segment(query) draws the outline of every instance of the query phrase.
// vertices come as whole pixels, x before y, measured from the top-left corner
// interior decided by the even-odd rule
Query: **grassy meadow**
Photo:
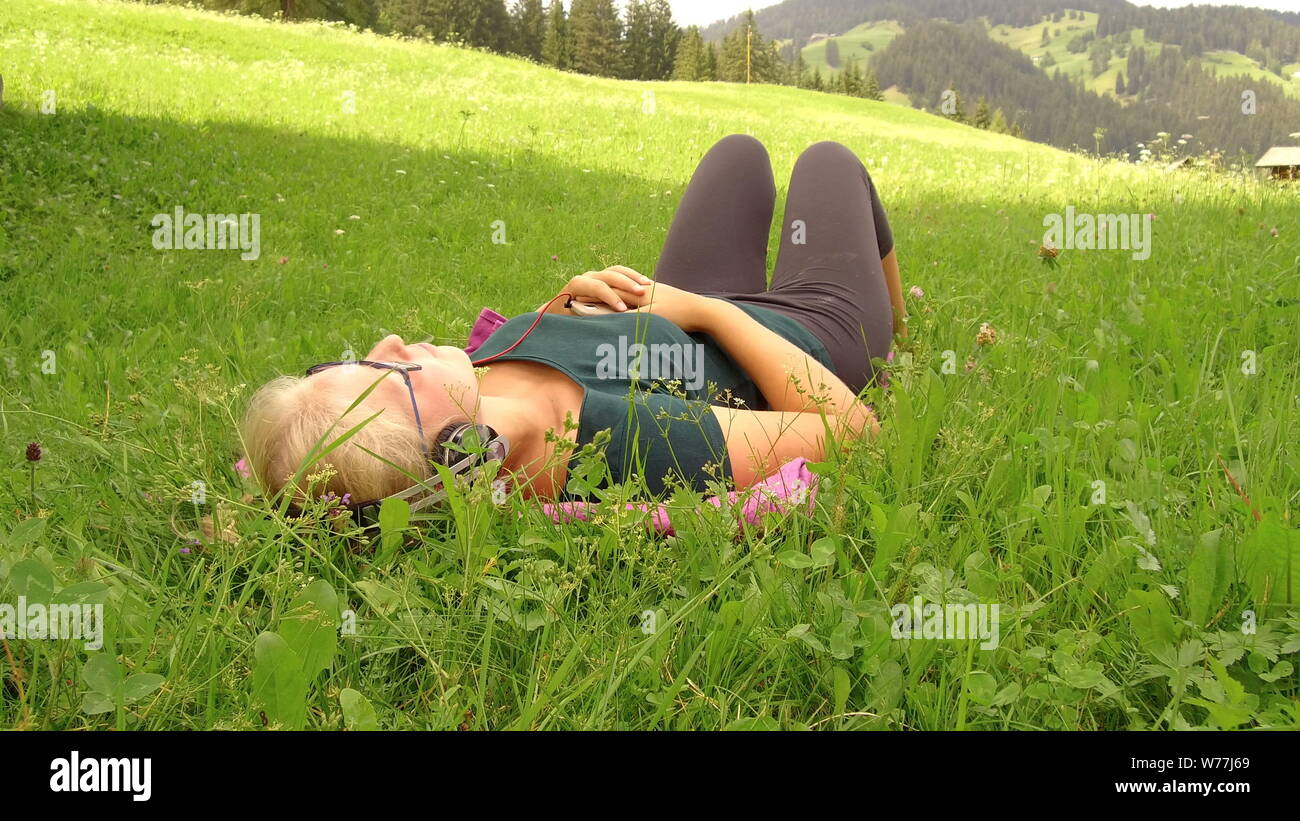
[[[1300,537],[1294,527],[1300,492],[1300,251],[1297,191],[1230,173],[1123,165],[983,132],[902,106],[776,87],[614,81],[561,73],[519,60],[313,24],[294,25],[103,0],[4,0],[0,36],[0,598],[104,604],[104,644],[7,639],[0,662],[0,726],[30,729],[1070,729],[1284,728],[1300,724]],[[815,140],[841,140],[866,161],[891,217],[911,310],[910,335],[897,345],[890,390],[867,392],[884,422],[882,437],[822,466],[817,508],[737,535],[727,515],[680,504],[678,536],[660,539],[611,502],[591,524],[558,526],[516,497],[497,510],[484,487],[469,488],[431,522],[362,541],[322,510],[300,523],[280,517],[237,472],[237,421],[252,390],[272,377],[367,349],[384,334],[460,343],[483,305],[508,314],[531,310],[577,273],[619,263],[650,273],[676,204],[699,156],[720,136],[748,132],[767,144],[782,193],[797,154]],[[1150,259],[1122,250],[1062,250],[1054,265],[1040,255],[1045,215],[1075,212],[1153,215]],[[245,261],[237,250],[155,250],[150,219],[180,206],[190,213],[260,214],[260,256]],[[1000,605],[1000,642],[892,637],[890,605],[923,601]]]
[[[1089,52],[1071,53],[1067,46],[1075,37],[1097,29],[1099,15],[1094,12],[1083,12],[1083,19],[1063,19],[1054,23],[1043,23],[1022,27],[1003,25],[989,27],[990,38],[1027,54],[1037,61],[1049,54],[1055,62],[1047,71],[1054,72],[1057,68],[1069,75],[1084,78],[1087,88],[1099,94],[1114,96],[1117,76],[1127,72],[1127,57],[1112,56],[1106,70],[1094,76]],[[1300,98],[1300,79],[1291,75],[1300,68],[1300,64],[1284,66],[1285,77],[1269,72],[1256,60],[1236,52],[1211,50],[1201,60],[1205,68],[1218,76],[1247,76],[1259,82],[1269,82],[1280,87],[1288,96]],[[1147,38],[1144,29],[1135,29],[1127,46],[1145,48],[1153,59],[1164,44]],[[1042,33],[1045,24],[1049,30],[1049,43],[1042,45]]]
[[[1125,69],[1127,63],[1122,58],[1112,57],[1108,71],[1094,77],[1088,52],[1071,53],[1067,46],[1076,36],[1096,31],[1099,15],[1094,12],[1084,12],[1084,19],[1065,18],[1054,23],[1043,23],[1022,27],[1000,25],[989,29],[989,38],[1027,54],[1036,61],[1049,54],[1055,62],[1049,73],[1058,69],[1068,75],[1085,77],[1088,90],[1103,94],[1114,94],[1116,73]],[[1144,32],[1138,31],[1134,45],[1146,45]],[[1049,43],[1042,45],[1042,32],[1045,25],[1049,28]]]
[[[1294,63],[1283,66],[1285,78],[1263,68],[1257,61],[1237,52],[1216,50],[1207,52],[1204,58],[1204,64],[1212,71],[1220,76],[1246,76],[1258,82],[1269,82],[1280,85],[1289,97],[1300,98],[1300,63]]]
[[[874,53],[882,49],[896,36],[904,31],[902,26],[895,21],[880,21],[864,23],[834,38],[840,53],[840,67],[831,67],[826,60],[827,39],[822,39],[803,47],[802,55],[810,70],[816,66],[825,78],[835,74],[852,58],[861,69]]]
[[[1112,56],[1105,71],[1094,76],[1089,52],[1071,53],[1067,47],[1074,38],[1097,29],[1099,15],[1094,12],[1083,12],[1083,19],[1064,18],[1056,22],[1017,27],[1004,24],[988,27],[989,38],[1026,54],[1037,62],[1050,54],[1054,64],[1046,70],[1051,74],[1057,70],[1076,77],[1083,77],[1087,89],[1099,94],[1114,96],[1117,76],[1127,71],[1127,56]],[[1207,51],[1203,58],[1203,66],[1218,76],[1243,76],[1280,86],[1288,96],[1300,98],[1300,77],[1294,75],[1300,71],[1300,63],[1284,66],[1285,77],[1269,72],[1255,60],[1234,51]],[[836,37],[841,57],[841,68],[850,57],[862,65],[905,29],[896,21],[876,21],[864,23]],[[816,67],[826,79],[840,72],[826,63],[826,39],[803,46],[802,56],[809,69]],[[1153,58],[1163,44],[1147,39],[1141,28],[1132,33],[1129,46],[1145,48]],[[910,106],[907,95],[896,88],[883,89],[886,101]],[[1049,29],[1048,43],[1044,45],[1041,38],[1044,26]]]

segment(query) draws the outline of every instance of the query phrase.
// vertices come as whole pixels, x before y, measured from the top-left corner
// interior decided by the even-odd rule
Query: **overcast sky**
[[[759,9],[776,4],[771,0],[670,0],[676,21],[683,26],[696,25],[705,25],[742,12],[748,8]],[[1243,5],[1270,8],[1289,11],[1300,11],[1300,0],[1250,0],[1246,2],[1226,2],[1222,0],[1137,0],[1136,4],[1164,7],[1176,7],[1194,4],[1227,5]]]

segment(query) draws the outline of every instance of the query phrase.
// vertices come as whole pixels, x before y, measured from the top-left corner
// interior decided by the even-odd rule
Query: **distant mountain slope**
[[[809,34],[816,32],[845,32],[865,22],[894,19],[904,25],[934,19],[961,22],[983,19],[990,25],[1028,26],[1040,23],[1045,16],[1060,17],[1067,9],[1096,13],[1101,17],[1099,37],[1130,29],[1146,29],[1153,40],[1186,46],[1195,55],[1206,49],[1225,49],[1245,53],[1254,40],[1283,60],[1300,60],[1300,12],[1285,12],[1235,6],[1195,6],[1172,9],[1140,7],[1123,0],[785,0],[754,13],[758,26],[768,36],[805,43]],[[719,40],[741,20],[740,14],[704,27],[705,39]]]
[[[833,74],[849,60],[870,60],[888,100],[905,95],[918,107],[936,108],[941,92],[952,87],[972,104],[981,96],[1012,121],[1020,121],[1028,137],[1062,147],[1131,151],[1158,132],[1195,135],[1204,147],[1254,155],[1272,144],[1291,142],[1300,122],[1300,15],[1229,6],[1164,9],[1139,7],[1123,0],[789,0],[756,13],[756,22],[764,35],[786,38],[798,49],[808,69]],[[838,33],[829,56],[826,38],[807,43],[810,34]],[[706,34],[726,32],[729,22],[712,25]],[[1106,132],[1099,142],[1094,135],[1098,128]]]
[[[824,38],[808,43],[802,50],[803,60],[810,70],[816,68],[825,75],[840,70],[851,59],[861,64],[879,50],[888,45],[890,41],[904,30],[900,23],[892,21],[867,22],[842,33],[826,32],[838,35],[833,38]],[[834,51],[838,52],[838,59],[833,66],[828,58],[829,43],[832,39],[835,43]]]
[[[987,18],[990,23],[1020,26],[1033,24],[1046,16],[1070,7],[1086,11],[1121,10],[1129,4],[1124,0],[994,0],[787,0],[754,13],[756,22],[765,35],[782,39],[805,39],[813,32],[845,32],[864,22],[895,19],[905,25],[931,19],[940,19],[958,22]],[[705,39],[718,40],[734,27],[742,17],[737,15],[704,28]]]
[[[1096,35],[1102,37],[1137,28],[1144,29],[1150,39],[1183,46],[1188,56],[1199,56],[1208,49],[1224,49],[1246,54],[1256,51],[1278,64],[1300,60],[1300,27],[1288,24],[1267,11],[1236,6],[1194,6],[1172,9],[1137,7],[1126,3],[1121,7],[1101,15]]]
[[[1127,49],[1146,47],[1147,39],[1141,30],[1129,32],[1126,37],[1115,36],[1116,42],[1106,44],[1110,55],[1097,60],[1091,52],[1091,48],[1079,46],[1080,41],[1087,39],[1090,46],[1095,39],[1099,17],[1097,13],[1085,12],[1076,17],[1019,27],[1002,25],[989,27],[988,37],[1026,54],[1041,68],[1049,73],[1060,71],[1083,82],[1088,89],[1103,95],[1116,96],[1116,78],[1123,71]]]
[[[989,27],[989,36],[1030,56],[1040,67],[1050,71],[1060,70],[1083,80],[1090,90],[1116,97],[1116,80],[1125,73],[1126,59],[1131,48],[1146,48],[1149,56],[1167,43],[1159,40],[1141,28],[1126,29],[1106,35],[1098,33],[1100,15],[1089,12],[1082,15],[1083,19],[1067,18],[1059,21],[1020,27],[1002,25]],[[1247,76],[1279,85],[1292,97],[1300,99],[1300,81],[1290,75],[1300,69],[1300,63],[1290,64],[1275,62],[1274,70],[1269,70],[1260,59],[1269,59],[1260,47],[1255,50],[1255,57],[1226,49],[1202,51],[1202,67],[1219,76]],[[1110,55],[1103,58],[1104,69],[1098,73],[1094,64],[1093,51],[1103,45]],[[1071,43],[1082,36],[1090,38],[1086,48],[1070,51]],[[1181,50],[1185,56],[1192,56],[1184,45]]]
[[[1132,49],[1124,66],[1133,90],[1129,106],[1086,89],[1062,70],[1049,77],[1027,56],[989,38],[982,24],[929,21],[912,26],[872,60],[881,87],[895,85],[910,95],[914,105],[938,110],[943,92],[953,90],[963,97],[969,113],[979,95],[1021,124],[1028,138],[1062,147],[1100,148],[1104,152],[1135,152],[1137,143],[1150,140],[1157,132],[1168,132],[1176,140],[1189,133],[1198,148],[1218,149],[1230,154],[1257,155],[1270,145],[1287,141],[1300,124],[1300,102],[1287,98],[1278,86],[1259,82],[1250,90],[1254,114],[1244,112],[1242,81],[1215,77],[1202,69],[1198,60],[1185,60],[1176,46],[1158,50]]]
[[[1203,67],[1217,75],[1225,77],[1244,76],[1260,81],[1280,84],[1290,97],[1300,100],[1300,62],[1284,65],[1284,76],[1280,77],[1275,73],[1268,71],[1255,60],[1235,52],[1223,50],[1212,50],[1205,53],[1202,62]]]

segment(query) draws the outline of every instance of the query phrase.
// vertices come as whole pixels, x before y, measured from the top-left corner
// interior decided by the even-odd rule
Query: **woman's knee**
[[[861,169],[865,174],[865,167],[856,154],[850,149],[841,143],[827,140],[814,143],[803,151],[796,162],[796,166],[808,164],[842,166]]]
[[[770,160],[767,150],[759,140],[750,135],[737,133],[729,135],[719,140],[709,151],[708,155],[720,154],[726,156],[730,161],[742,163],[755,163],[762,164],[770,168]]]

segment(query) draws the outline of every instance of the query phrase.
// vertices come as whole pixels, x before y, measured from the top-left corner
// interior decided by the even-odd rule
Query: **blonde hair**
[[[241,431],[248,465],[258,483],[269,496],[280,493],[320,441],[322,450],[375,412],[362,405],[345,414],[352,401],[323,391],[315,391],[306,377],[282,376],[261,387],[251,399]],[[352,503],[379,499],[414,485],[413,480],[366,451],[371,451],[415,476],[426,477],[429,471],[423,463],[420,438],[412,421],[385,410],[367,423],[342,444],[305,471],[298,488],[291,488],[294,503],[301,504],[309,475],[322,474],[327,478],[311,491],[317,494],[332,492],[341,497],[350,493]]]

